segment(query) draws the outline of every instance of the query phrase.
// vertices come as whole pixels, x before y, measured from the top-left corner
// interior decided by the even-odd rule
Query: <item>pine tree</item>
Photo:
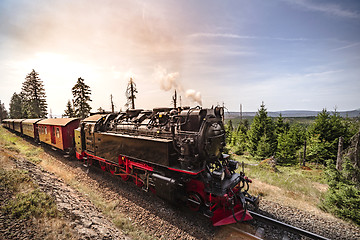
[[[72,93],[74,98],[74,104],[75,116],[77,117],[84,118],[88,116],[90,112],[91,108],[88,102],[93,100],[90,99],[91,91],[89,86],[84,83],[84,79],[80,77],[79,77],[76,84],[75,85],[72,89]]]
[[[309,146],[310,152],[309,151],[310,158],[316,159],[318,161],[323,164],[325,164],[327,159],[332,159],[334,162],[337,154],[338,139],[341,135],[344,139],[344,147],[347,148],[348,144],[351,134],[346,122],[336,111],[332,114],[325,109],[323,109],[317,116],[314,123],[309,130],[309,138],[310,142]]]
[[[232,141],[233,133],[233,126],[231,118],[225,126],[226,142],[226,143],[231,145]]]
[[[75,114],[74,107],[72,105],[70,100],[68,100],[68,102],[66,106],[66,108],[63,115],[64,117],[68,117],[71,118],[76,117]]]
[[[21,95],[15,92],[12,97],[10,103],[10,109],[9,107],[10,114],[10,118],[15,119],[19,119],[24,118],[23,109],[23,101]]]
[[[135,109],[135,103],[134,101],[136,98],[135,94],[138,93],[135,82],[134,82],[132,78],[131,77],[126,91],[127,103],[124,105],[128,108]]]
[[[284,117],[283,119],[281,112],[275,123],[276,129],[276,134],[279,134],[284,133],[288,131],[290,127],[288,122],[284,122]]]
[[[42,82],[38,76],[39,75],[33,68],[32,72],[27,75],[23,84],[22,87],[21,95],[23,99],[23,107],[24,117],[33,118],[45,118],[47,114],[47,107],[45,90]]]
[[[2,104],[0,100],[0,122],[4,119],[8,118],[8,113],[3,102]]]
[[[277,142],[276,141],[275,129],[275,125],[272,119],[267,115],[267,111],[265,107],[264,103],[262,103],[261,107],[256,114],[251,125],[250,129],[247,133],[248,137],[248,147],[249,153],[253,156],[259,157],[261,158],[270,156],[274,154],[276,149]],[[259,143],[260,145],[260,149],[258,149]],[[262,150],[259,153],[258,150]]]
[[[297,146],[296,145],[296,139],[294,136],[292,131],[288,131],[286,132],[280,133],[278,136],[277,143],[278,141],[276,156],[278,160],[277,162],[280,164],[291,164],[295,163],[296,157]]]

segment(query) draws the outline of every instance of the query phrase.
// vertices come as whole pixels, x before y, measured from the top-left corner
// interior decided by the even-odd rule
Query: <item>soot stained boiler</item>
[[[223,151],[225,144],[225,132],[222,119],[223,115],[223,108],[219,107],[204,109],[198,107],[189,109],[177,108],[158,108],[148,111],[137,109],[103,115],[94,115],[83,120],[75,131],[76,156],[90,166],[94,162],[99,162],[101,168],[121,177],[125,180],[131,179],[146,191],[150,190],[165,200],[186,205],[192,210],[201,212],[212,220],[214,226],[223,225],[253,219],[246,209],[247,203],[258,205],[258,199],[248,194],[248,190],[250,181],[243,172],[237,172],[239,162],[230,159]]]

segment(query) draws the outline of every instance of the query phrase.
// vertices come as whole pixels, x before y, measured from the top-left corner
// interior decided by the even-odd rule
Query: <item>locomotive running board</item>
[[[230,209],[224,210],[223,208],[219,208],[215,210],[214,213],[213,217],[211,219],[213,226],[218,226],[232,224],[237,222],[234,218],[233,213]],[[243,221],[246,221],[254,219],[251,216],[248,211],[246,211],[245,216],[243,219],[244,209],[240,206],[239,205],[234,207],[235,218],[239,220],[243,218],[242,222]]]

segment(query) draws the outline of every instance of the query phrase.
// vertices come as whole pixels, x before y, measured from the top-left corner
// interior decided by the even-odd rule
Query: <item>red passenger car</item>
[[[38,127],[39,141],[53,146],[64,151],[69,151],[74,148],[74,131],[79,125],[81,119],[75,118],[60,118],[56,119],[45,119],[38,122],[36,124]]]

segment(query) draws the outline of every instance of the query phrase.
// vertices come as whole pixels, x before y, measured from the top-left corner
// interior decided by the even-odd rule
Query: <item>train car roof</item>
[[[21,122],[27,119],[13,119],[13,122]]]
[[[33,124],[43,119],[27,119],[25,120],[21,123],[29,124]]]
[[[13,122],[15,120],[13,119],[3,119],[2,122]]]
[[[61,126],[65,126],[71,122],[78,120],[80,119],[76,118],[56,118],[54,119],[45,119],[38,122],[37,123],[37,124],[44,125],[52,125]]]
[[[97,114],[90,116],[82,120],[85,122],[96,122],[102,117],[107,115],[105,114]]]

